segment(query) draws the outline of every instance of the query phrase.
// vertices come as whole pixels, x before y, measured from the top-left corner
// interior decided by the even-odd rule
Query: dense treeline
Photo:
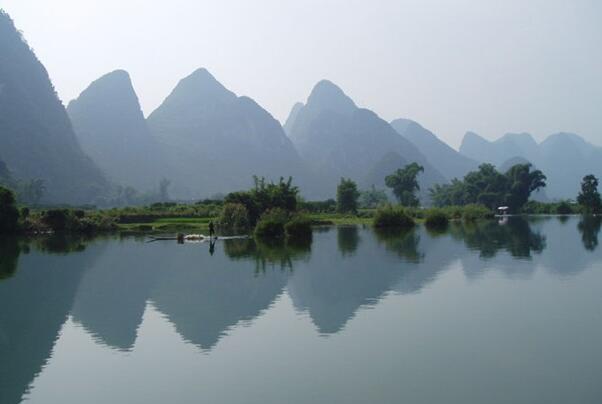
[[[512,167],[505,173],[500,173],[492,164],[482,164],[478,170],[468,173],[462,180],[454,179],[451,184],[437,185],[432,188],[430,192],[433,204],[437,206],[446,206],[476,204],[480,204],[492,209],[502,206],[507,206],[512,213],[519,213],[521,208],[527,203],[532,193],[546,186],[546,176],[539,170],[532,170],[531,164],[518,164]]]

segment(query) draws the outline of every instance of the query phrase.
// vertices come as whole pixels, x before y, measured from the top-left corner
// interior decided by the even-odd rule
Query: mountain
[[[416,122],[408,119],[398,119],[391,122],[391,126],[402,136],[412,142],[436,169],[445,175],[448,179],[461,178],[469,172],[478,168],[478,162],[461,154],[442,141],[430,131],[426,129]]]
[[[189,76],[181,80],[172,92],[147,120],[150,129],[165,149],[173,170],[170,177],[174,184],[174,192],[181,197],[209,196],[215,193],[249,188],[253,183],[252,175],[263,176],[274,181],[281,177],[293,176],[296,184],[301,185],[303,190],[306,183],[306,170],[292,143],[285,134],[279,122],[249,97],[239,97],[221,84],[205,69],[199,69]]]
[[[283,127],[284,130],[287,135],[290,135],[291,132],[299,113],[304,106],[304,104],[299,102],[298,102],[296,103],[295,103]]]
[[[44,179],[46,187],[45,202],[89,203],[108,189],[108,183],[101,171],[83,152],[78,143],[67,114],[52,85],[46,70],[29,47],[7,14],[0,10],[0,150],[5,161],[16,179]]]
[[[579,136],[571,133],[559,133],[548,136],[543,142],[537,143],[530,134],[507,134],[494,141],[489,141],[469,131],[464,138],[459,152],[478,161],[492,163],[501,169],[508,168],[508,161],[525,159],[530,162],[547,176],[546,195],[552,199],[575,199],[580,189],[580,182],[585,175],[592,174],[602,177],[602,148],[589,143]]]
[[[11,188],[14,182],[12,176],[12,175],[5,162],[1,160],[0,161],[0,186],[6,186],[10,188]]]
[[[114,182],[124,185],[129,185],[141,190],[148,190],[157,186],[161,178],[162,160],[158,143],[150,133],[128,73],[122,70],[117,70],[101,77],[84,90],[78,98],[69,103],[67,110],[77,136],[84,150]]]
[[[291,122],[289,135],[301,155],[312,169],[321,176],[324,196],[333,196],[336,189],[336,185],[341,177],[349,177],[358,182],[360,187],[367,187],[371,185],[369,174],[375,172],[375,166],[381,164],[385,155],[392,152],[398,154],[404,162],[416,162],[424,166],[425,170],[419,179],[423,192],[436,183],[441,183],[446,181],[443,175],[429,163],[426,157],[410,142],[398,133],[387,123],[370,110],[359,108],[341,89],[331,82],[323,80],[314,87],[305,105],[298,109],[292,109],[296,116],[289,118]]]
[[[472,132],[467,132],[464,137],[460,149],[460,153],[479,162],[486,162],[491,163],[499,167],[506,161],[515,157],[523,157],[529,161],[533,162],[539,159],[539,154],[538,145],[534,138],[528,133],[509,133],[496,140],[491,142]]]

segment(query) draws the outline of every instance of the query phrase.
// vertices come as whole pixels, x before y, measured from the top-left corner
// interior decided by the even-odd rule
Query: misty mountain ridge
[[[448,180],[455,178],[462,178],[469,172],[478,168],[479,162],[463,155],[438,138],[435,134],[421,126],[419,123],[409,119],[397,119],[391,122],[391,126],[402,136],[414,144],[420,151],[437,170],[445,175]]]
[[[548,179],[546,190],[547,195],[553,199],[575,199],[580,189],[580,182],[585,175],[592,174],[602,177],[602,148],[589,143],[577,134],[561,132],[549,136],[538,144],[531,135],[526,133],[516,134],[507,134],[494,141],[489,141],[474,133],[468,132],[464,137],[460,150],[462,154],[482,162],[489,162],[499,167],[503,167],[508,160],[516,158],[523,158],[544,172]]]
[[[46,70],[17,30],[9,16],[0,9],[0,153],[16,179],[26,180],[33,179],[44,179],[46,189],[44,200],[50,202],[87,203],[94,200],[107,191],[109,186],[101,171],[88,156],[84,154],[77,140],[66,112],[53,87]]]
[[[281,177],[294,176],[296,184],[307,185],[307,175],[303,162],[277,120],[249,97],[238,96],[223,86],[205,69],[198,69],[186,78],[182,79],[161,105],[146,119],[152,133],[164,147],[167,158],[173,167],[167,177],[173,181],[175,195],[185,198],[207,197],[215,193],[225,193],[236,190],[249,188],[252,184],[252,175],[263,176],[274,181]]]
[[[97,79],[74,100],[69,103],[67,110],[75,131],[84,151],[91,156],[111,180],[119,184],[132,186],[140,190],[149,190],[157,186],[165,165],[158,143],[150,133],[128,73],[122,70],[116,70]]]
[[[290,136],[300,154],[315,173],[321,175],[323,190],[332,196],[341,177],[348,177],[356,181],[360,187],[367,188],[376,177],[384,177],[393,171],[376,173],[376,167],[388,166],[381,164],[386,155],[397,154],[399,162],[416,162],[424,166],[425,172],[420,177],[421,189],[425,193],[432,184],[445,182],[445,178],[412,143],[399,134],[385,121],[372,111],[358,107],[339,87],[327,80],[322,80],[315,85],[304,106],[292,110],[296,116],[289,118]]]

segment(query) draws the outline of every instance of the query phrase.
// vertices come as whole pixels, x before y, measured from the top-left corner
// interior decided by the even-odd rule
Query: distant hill
[[[76,133],[83,148],[114,182],[135,187],[140,190],[149,190],[158,186],[165,163],[162,158],[158,143],[150,133],[128,73],[122,70],[118,70],[105,75],[92,83],[77,99],[70,102],[67,109]]]
[[[592,174],[602,178],[602,149],[586,141],[578,135],[569,133],[559,133],[551,135],[539,144],[528,134],[507,134],[495,141],[489,141],[469,131],[464,137],[460,151],[464,155],[477,159],[482,162],[490,162],[498,167],[503,168],[508,165],[507,161],[516,158],[525,159],[544,172],[548,179],[546,190],[548,197],[552,199],[561,199],[568,198],[575,199],[580,189],[580,182],[585,175]]]
[[[430,131],[426,129],[416,122],[408,119],[398,119],[391,122],[391,126],[401,135],[413,143],[435,168],[443,174],[448,179],[461,178],[469,172],[478,168],[479,163],[475,160],[467,157],[461,154],[442,141]]]
[[[181,197],[207,197],[215,193],[249,188],[252,184],[252,176],[257,175],[276,180],[281,176],[294,176],[296,185],[307,186],[307,173],[301,159],[277,120],[250,98],[237,96],[222,85],[206,69],[199,69],[179,82],[173,91],[165,100],[147,119],[149,127],[165,150],[172,169],[170,178],[173,182],[175,195]]]
[[[399,134],[387,123],[370,110],[359,108],[341,89],[331,82],[323,80],[314,87],[305,105],[293,109],[291,116],[287,122],[288,131],[299,152],[315,173],[319,173],[322,182],[323,196],[334,196],[336,185],[341,177],[349,177],[357,181],[360,187],[368,187],[375,180],[374,175],[385,156],[392,152],[397,154],[404,163],[416,162],[424,166],[425,171],[419,179],[424,194],[432,184],[445,182],[445,178],[412,143]]]
[[[15,27],[9,16],[0,10],[0,153],[16,179],[43,179],[46,185],[45,202],[92,203],[97,197],[106,192],[109,186],[101,171],[80,148],[63,105],[57,96],[46,71]]]

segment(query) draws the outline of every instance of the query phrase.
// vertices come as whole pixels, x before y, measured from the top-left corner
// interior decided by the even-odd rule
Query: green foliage
[[[440,207],[444,206],[478,204],[483,205],[490,209],[495,209],[500,206],[508,206],[511,212],[518,212],[527,202],[531,194],[541,188],[546,186],[546,176],[539,170],[531,171],[532,166],[528,164],[518,164],[513,166],[504,174],[498,172],[492,164],[482,164],[477,171],[470,172],[461,180],[455,179],[449,184],[437,185],[430,189],[431,199],[435,205]]]
[[[562,202],[558,203],[555,209],[555,213],[561,215],[568,215],[573,213],[573,210],[569,202],[565,201],[560,201]]]
[[[423,167],[416,163],[412,163],[399,170],[385,178],[385,182],[386,186],[392,189],[394,194],[402,206],[407,206],[414,207],[419,205],[419,200],[416,196],[415,193],[420,190],[417,178],[420,173],[424,171]]]
[[[248,231],[250,227],[250,224],[248,212],[244,205],[236,203],[227,203],[223,206],[221,214],[218,220],[219,226],[226,231],[231,231],[234,233],[239,233]]]
[[[465,221],[473,221],[482,219],[486,219],[493,218],[494,216],[493,212],[485,206],[477,204],[470,204],[463,207],[462,212],[462,219]]]
[[[292,176],[286,181],[281,177],[278,183],[266,183],[265,178],[261,178],[254,176],[255,187],[249,191],[241,191],[228,194],[224,199],[225,203],[238,203],[244,205],[248,213],[251,226],[255,225],[262,214],[268,210],[276,208],[282,209],[287,212],[293,212],[297,210],[297,202],[299,190],[298,187],[292,185]]]
[[[307,239],[312,237],[311,220],[308,216],[301,214],[296,214],[288,220],[284,227],[285,233],[289,240],[302,240]]]
[[[329,199],[324,201],[298,201],[298,209],[311,213],[336,213],[336,201],[333,199]]]
[[[289,218],[287,211],[281,208],[275,208],[266,211],[261,216],[255,227],[255,236],[261,239],[279,239],[284,237],[285,233],[285,224],[288,222]]]
[[[337,212],[342,213],[357,213],[358,203],[358,199],[360,194],[357,188],[357,184],[350,179],[341,178],[339,185],[337,187]]]
[[[388,198],[386,192],[383,190],[378,190],[373,184],[370,189],[365,191],[361,192],[359,202],[359,206],[362,208],[366,208],[373,209],[388,202]]]
[[[582,206],[585,213],[592,214],[596,214],[602,212],[602,200],[599,192],[598,191],[599,180],[593,175],[588,175],[583,178],[581,185],[581,191],[577,198],[577,202]]]
[[[449,223],[449,219],[446,213],[442,209],[438,209],[434,208],[436,209],[431,209],[426,212],[425,224],[427,228],[436,229],[445,229]]]
[[[15,196],[12,191],[2,187],[0,187],[0,234],[9,234],[14,233],[17,231],[19,216],[19,212],[16,206]]]
[[[378,208],[374,217],[373,222],[374,227],[381,228],[410,228],[415,226],[415,222],[405,211],[402,207],[393,206],[391,205],[386,205]]]
[[[94,214],[88,215],[83,211],[79,210],[59,209],[52,209],[41,212],[38,216],[30,218],[26,223],[26,230],[33,231],[38,231],[49,230],[55,233],[63,234],[64,233],[81,233],[88,234],[106,231],[111,231],[116,229],[116,218],[103,214]]]

